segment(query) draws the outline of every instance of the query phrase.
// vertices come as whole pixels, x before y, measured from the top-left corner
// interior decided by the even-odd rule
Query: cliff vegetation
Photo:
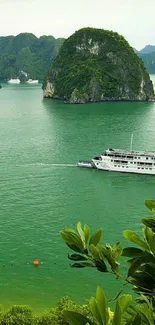
[[[89,28],[83,28],[76,32],[66,40],[64,42],[58,54],[53,62],[43,83],[44,97],[59,98],[63,99],[72,103],[81,103],[108,100],[147,100],[153,97],[154,93],[152,83],[141,59],[137,56],[132,48],[124,38],[124,37],[114,32],[101,29]]]
[[[21,33],[20,35],[14,36],[0,37],[0,80],[4,81],[11,78],[15,78],[19,77],[22,81],[29,78],[43,80],[44,77],[52,61],[57,54],[64,40],[65,39],[60,38],[56,39],[52,36],[42,36],[38,38],[34,35],[30,33]]]

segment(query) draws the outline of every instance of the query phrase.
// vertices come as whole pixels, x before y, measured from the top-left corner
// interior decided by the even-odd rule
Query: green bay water
[[[29,304],[37,314],[52,307],[63,296],[68,295],[77,302],[81,303],[95,293],[97,283],[103,287],[109,299],[113,298],[121,284],[110,275],[100,273],[92,269],[71,269],[67,257],[69,250],[62,241],[58,232],[65,227],[74,227],[79,220],[84,224],[89,224],[93,231],[103,226],[104,231],[103,242],[112,244],[121,239],[125,243],[121,234],[124,229],[135,229],[139,232],[142,227],[140,223],[141,218],[150,214],[144,206],[144,198],[155,198],[155,177],[147,175],[125,174],[76,167],[76,162],[80,159],[90,159],[95,155],[110,147],[126,149],[130,147],[130,141],[131,133],[134,132],[134,139],[133,148],[139,150],[148,149],[155,150],[155,102],[110,102],[80,105],[69,105],[57,100],[43,99],[41,85],[11,85],[3,84],[0,93],[0,303],[7,309],[14,304]],[[34,257],[40,260],[40,266],[36,268],[32,265]]]

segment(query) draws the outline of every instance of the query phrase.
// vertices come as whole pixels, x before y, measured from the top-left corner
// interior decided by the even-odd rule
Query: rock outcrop
[[[88,28],[83,28],[75,33],[64,42],[57,56],[53,62],[44,81],[43,88],[44,97],[59,98],[71,103],[81,103],[112,100],[145,101],[154,98],[154,92],[152,83],[141,59],[136,54],[132,48],[124,38],[117,33],[100,29]]]

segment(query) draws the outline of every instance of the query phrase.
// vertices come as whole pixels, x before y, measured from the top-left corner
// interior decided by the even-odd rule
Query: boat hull
[[[117,167],[111,166],[107,163],[102,162],[98,161],[96,161],[93,159],[92,161],[95,168],[100,169],[98,170],[110,171],[126,173],[132,173],[150,175],[155,175],[155,168],[153,169],[145,168],[141,169],[135,168],[131,168],[128,166],[126,166],[122,167],[124,166]]]
[[[18,79],[11,79],[7,81],[9,82],[7,83],[12,84],[20,84],[20,80]]]
[[[27,83],[30,84],[38,84],[39,81],[37,80],[28,80]]]

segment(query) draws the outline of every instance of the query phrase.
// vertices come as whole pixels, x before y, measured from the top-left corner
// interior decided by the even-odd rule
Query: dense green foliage
[[[39,316],[35,316],[30,307],[26,306],[17,306],[19,305],[14,306],[7,312],[3,312],[3,310],[0,311],[0,325],[38,325],[36,324],[43,325],[69,325],[69,324],[64,315],[64,310],[70,310],[75,312],[79,312],[84,316],[93,321],[94,318],[91,314],[90,309],[88,303],[82,306],[76,304],[67,297],[63,297],[57,304],[55,308],[53,308],[47,312],[46,312]]]
[[[4,37],[0,37],[0,80],[4,80],[18,77],[22,80],[26,78],[22,71],[28,74],[27,78],[37,79],[42,80],[44,77],[52,61],[57,54],[64,40],[60,38],[56,39],[52,36],[42,36],[38,39],[35,35],[28,33],[21,33],[15,37],[13,36]]]
[[[132,304],[132,295],[121,295],[123,288],[120,291],[116,298],[115,297],[116,303],[114,313],[112,318],[109,323],[109,314],[106,303],[106,298],[102,289],[98,287],[96,293],[96,298],[91,298],[89,303],[92,314],[96,320],[91,322],[79,313],[71,311],[65,311],[64,315],[71,325],[78,325],[78,321],[82,325],[86,325],[86,323],[93,325],[99,324],[102,325],[154,325],[155,323],[155,217],[153,216],[141,219],[144,226],[141,238],[134,230],[127,230],[123,231],[123,236],[133,244],[128,247],[122,248],[120,242],[113,245],[106,244],[101,246],[100,242],[102,235],[102,229],[97,230],[93,235],[90,235],[90,229],[86,224],[83,229],[79,221],[77,225],[77,230],[66,228],[60,232],[62,238],[70,249],[77,253],[67,255],[69,259],[73,261],[72,267],[81,268],[92,267],[103,273],[109,273],[115,275],[117,279],[121,278],[124,282],[124,285],[128,283],[139,296],[136,300],[136,304]],[[127,276],[123,276],[120,270],[120,264],[118,261],[121,256],[127,258],[128,267]],[[150,209],[153,214],[155,213],[155,200],[145,200],[146,207]]]
[[[54,93],[51,97],[57,97],[66,99],[71,101],[77,98],[77,102],[96,101],[110,99],[127,99],[131,100],[138,99],[141,92],[141,84],[143,79],[144,81],[143,91],[144,95],[144,100],[153,95],[153,88],[149,76],[144,67],[142,60],[137,56],[132,48],[124,38],[124,37],[114,32],[101,29],[89,28],[83,28],[75,33],[64,42],[57,56],[53,62],[43,84],[43,89],[45,89],[48,79],[54,86]]]

